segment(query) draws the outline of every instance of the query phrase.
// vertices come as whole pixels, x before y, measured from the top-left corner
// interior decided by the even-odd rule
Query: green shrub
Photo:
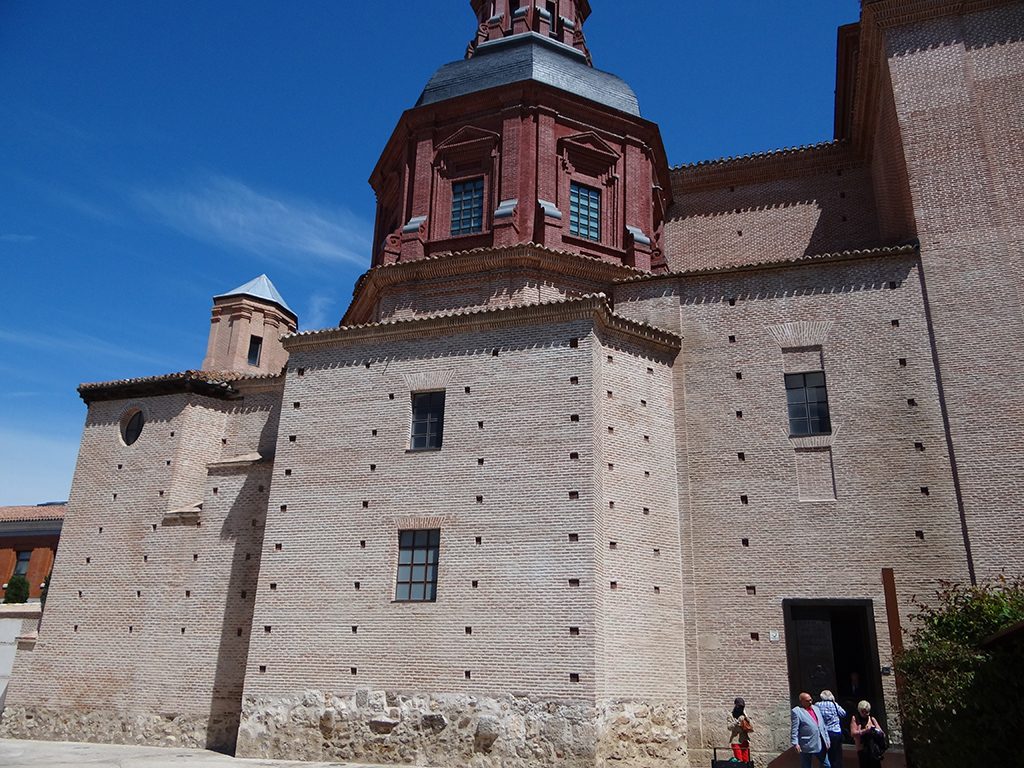
[[[29,585],[27,579],[22,575],[15,574],[8,580],[4,600],[4,604],[23,603],[27,602],[29,595]]]
[[[1024,697],[1024,641],[1020,637],[986,648],[985,641],[999,631],[1024,620],[1024,582],[999,581],[972,587],[945,585],[933,607],[920,606],[916,629],[911,636],[911,644],[895,662],[903,683],[901,701],[904,730],[914,750],[916,764],[932,768],[967,768],[991,765],[991,754],[980,748],[979,736],[997,724],[1021,723]]]

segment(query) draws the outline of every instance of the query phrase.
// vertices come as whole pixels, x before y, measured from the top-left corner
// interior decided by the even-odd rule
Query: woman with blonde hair
[[[825,729],[829,734],[830,746],[827,751],[831,768],[843,768],[843,746],[842,719],[847,716],[845,709],[838,704],[833,693],[828,689],[821,691],[818,706],[824,720]]]
[[[871,704],[866,701],[860,701],[857,706],[857,710],[851,721],[851,731],[856,744],[859,764],[860,768],[881,768],[881,755],[885,750],[887,744],[885,735],[878,722],[871,714]]]

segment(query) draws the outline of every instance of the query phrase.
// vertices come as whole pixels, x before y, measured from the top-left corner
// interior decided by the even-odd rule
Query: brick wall
[[[1024,7],[1014,2],[1002,8],[888,29],[886,47],[922,250],[927,289],[966,518],[979,578],[990,578],[1001,572],[1020,575],[1020,559],[1007,559],[1007,543],[1024,538],[1024,523],[1018,511],[1024,506],[1024,493],[1017,456],[1024,405],[1013,384],[1024,374],[1019,340],[1024,336],[1020,289],[1024,275],[1024,218],[1019,204],[1024,188],[1019,169],[1024,165],[1024,128],[1019,116],[1024,76]]]
[[[685,702],[685,664],[682,644],[684,621],[681,605],[680,547],[678,493],[672,420],[664,415],[673,409],[672,360],[657,357],[629,340],[610,338],[595,349],[594,366],[599,375],[595,384],[595,412],[598,416],[596,470],[601,477],[594,556],[596,561],[600,677],[599,696],[650,698]]]
[[[594,417],[585,394],[594,388],[586,326],[564,326],[352,345],[292,353],[282,416],[246,691],[249,695],[284,695],[307,689],[342,691],[365,685],[396,690],[495,692],[514,690],[573,698],[594,696],[594,497],[590,478],[595,455],[590,429]],[[437,602],[393,603],[398,529],[436,526],[442,530]],[[440,452],[408,452],[412,380],[427,375],[446,389],[444,446]],[[581,338],[580,348],[569,349],[569,338]],[[570,636],[569,625],[581,627],[579,636]],[[580,682],[569,683],[569,673],[579,673]]]
[[[755,749],[778,753],[788,745],[789,686],[782,601],[787,598],[853,598],[873,600],[881,664],[891,664],[880,569],[894,567],[903,617],[910,612],[912,595],[934,594],[940,579],[965,580],[966,564],[940,410],[917,263],[913,257],[893,257],[619,285],[616,310],[624,315],[680,325],[685,344],[675,371],[685,396],[685,409],[676,413],[685,441],[682,493],[683,573],[693,582],[684,588],[687,619],[690,739],[691,749],[726,743],[724,717],[734,696],[744,696],[756,721]],[[808,456],[807,439],[789,439],[783,374],[811,366],[817,360],[826,372],[833,433]],[[823,481],[802,494],[801,473],[810,460],[813,473],[834,475],[835,500],[801,500],[822,498]],[[896,703],[891,678],[883,678],[886,710],[895,715]],[[672,320],[670,302],[674,296],[678,317]],[[779,642],[770,642],[771,631],[779,631]]]
[[[484,276],[477,274],[465,276],[461,279],[444,279],[418,282],[408,285],[400,286],[386,292],[379,303],[379,319],[407,319],[444,311],[454,311],[474,307],[489,307],[512,306],[550,301],[597,292],[601,287],[593,282],[540,273],[526,274],[519,270],[496,270]]]
[[[674,170],[673,175],[675,202],[668,214],[665,229],[665,256],[672,271],[728,267],[744,264],[787,260],[802,255],[824,253],[878,245],[880,236],[875,209],[875,197],[870,169],[855,159],[842,144]]]
[[[89,408],[45,619],[34,652],[19,655],[2,727],[5,735],[113,742],[182,744],[231,748],[236,732],[270,472],[266,463],[220,466],[215,462],[256,450],[261,428],[278,403],[279,394],[264,390],[249,407],[186,394],[93,403]],[[124,412],[141,407],[147,422],[137,442],[126,447],[118,434]],[[203,502],[199,515],[174,514],[174,510]]]

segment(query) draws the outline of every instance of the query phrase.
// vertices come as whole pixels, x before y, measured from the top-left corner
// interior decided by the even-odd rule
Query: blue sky
[[[475,27],[468,0],[369,0],[201,0],[184,4],[165,0],[0,0],[0,344],[0,505],[66,499],[86,409],[74,389],[81,382],[150,375],[199,367],[205,351],[211,298],[266,271],[307,328],[336,324],[348,303],[354,281],[368,266],[375,200],[366,180],[401,112],[413,104],[434,68],[461,57]],[[673,165],[826,140],[832,137],[836,26],[858,19],[858,0],[592,0],[594,12],[586,31],[596,66],[624,77],[637,90],[644,116],[659,123]]]

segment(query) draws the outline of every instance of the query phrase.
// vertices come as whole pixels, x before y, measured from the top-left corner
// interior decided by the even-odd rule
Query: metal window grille
[[[395,597],[396,601],[434,601],[436,597],[437,569],[438,564],[440,529],[406,530],[399,532],[399,555]]]
[[[452,189],[451,235],[455,236],[482,232],[483,224],[483,198],[484,184],[483,177],[471,180],[454,183]]]
[[[18,551],[16,563],[13,575],[21,575],[23,576],[27,574],[32,552],[30,551]]]
[[[416,393],[412,394],[412,423],[410,447],[413,450],[434,450],[442,448],[445,400],[445,391],[441,391]]]
[[[831,428],[825,377],[823,372],[813,372],[785,375],[786,392],[791,435],[831,434]]]
[[[258,366],[260,362],[262,343],[262,338],[254,335],[250,337],[250,341],[248,353],[248,364],[251,366]]]
[[[601,237],[601,194],[600,190],[572,182],[570,186],[570,234],[590,240],[599,241]]]

